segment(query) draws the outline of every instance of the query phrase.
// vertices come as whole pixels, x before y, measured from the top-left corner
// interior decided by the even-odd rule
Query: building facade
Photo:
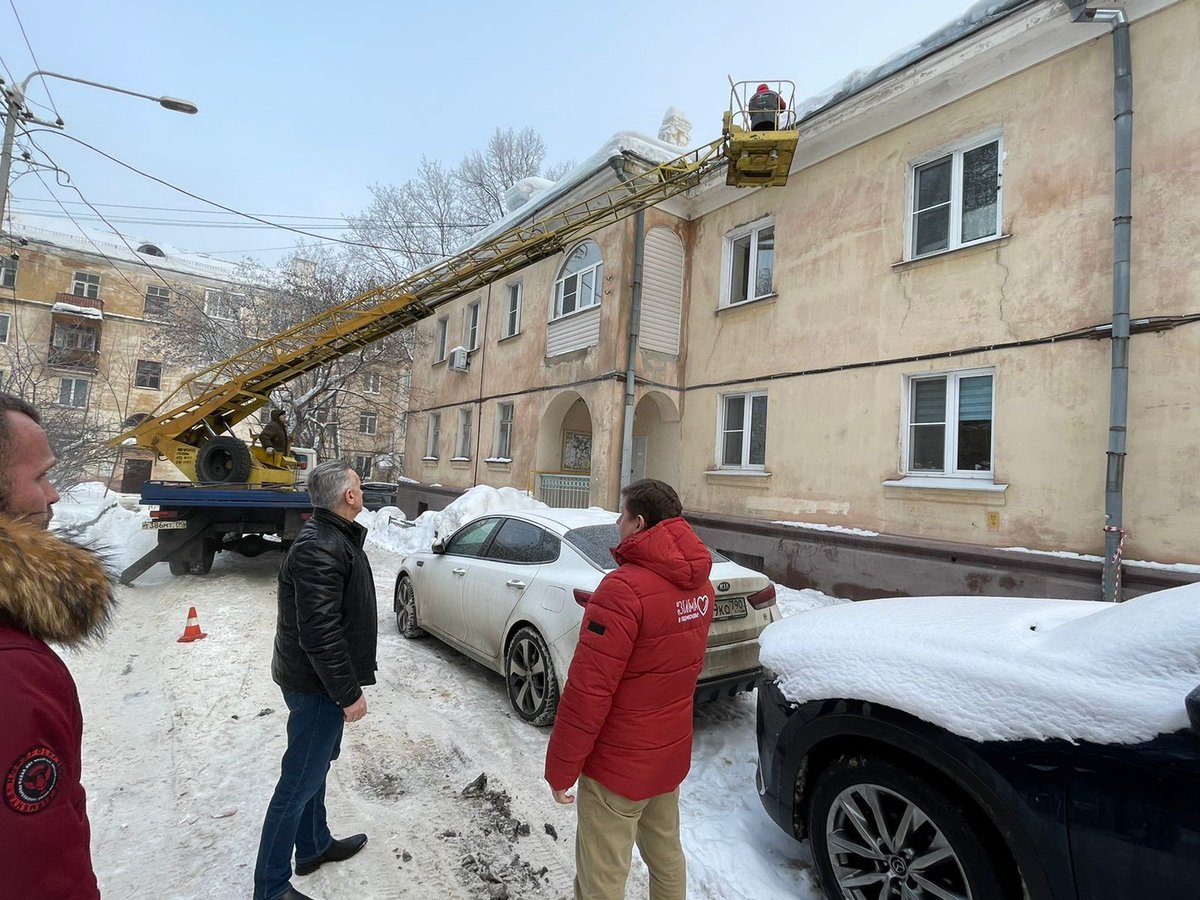
[[[1114,244],[1113,37],[1108,24],[1076,22],[1066,2],[1011,3],[959,32],[933,37],[912,60],[801,114],[796,158],[787,187],[747,190],[709,184],[646,213],[642,237],[629,219],[498,284],[450,302],[423,324],[433,357],[415,366],[408,453],[414,478],[459,487],[480,483],[528,488],[551,503],[572,499],[553,489],[585,491],[587,503],[614,508],[623,476],[657,476],[678,485],[687,509],[984,546],[1103,552],[1112,347]],[[1124,494],[1124,554],[1133,558],[1197,564],[1198,490],[1191,466],[1200,419],[1195,397],[1200,354],[1200,312],[1193,287],[1200,204],[1191,186],[1200,175],[1200,100],[1196,93],[1200,0],[1126,2],[1134,72],[1132,323]],[[625,378],[639,239],[644,263],[632,403],[626,403]],[[636,155],[618,146],[570,196],[587,197],[613,161]],[[563,200],[532,199],[539,216]],[[624,440],[625,418],[631,414],[633,441]]]

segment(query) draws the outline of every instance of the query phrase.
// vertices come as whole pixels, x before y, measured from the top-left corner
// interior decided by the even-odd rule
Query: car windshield
[[[619,529],[615,523],[588,526],[572,529],[565,534],[564,538],[604,571],[611,571],[617,567],[609,548],[615,548],[619,542]],[[710,548],[710,552],[714,563],[729,562],[728,558]]]

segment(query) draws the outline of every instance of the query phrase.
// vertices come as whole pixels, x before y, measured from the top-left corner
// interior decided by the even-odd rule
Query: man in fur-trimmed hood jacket
[[[65,900],[91,900],[100,896],[92,865],[85,793],[81,783],[81,748],[83,721],[75,683],[65,664],[47,644],[47,640],[70,646],[83,643],[103,629],[111,612],[112,589],[102,564],[91,554],[29,523],[0,515],[0,724],[0,880],[3,896]]]

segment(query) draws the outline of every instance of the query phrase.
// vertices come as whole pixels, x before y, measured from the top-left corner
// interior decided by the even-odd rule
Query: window
[[[441,414],[438,412],[433,412],[429,414],[427,437],[426,458],[437,458],[439,453],[440,433],[440,422]]]
[[[363,480],[369,479],[372,473],[373,457],[369,455],[355,455],[353,458],[352,467]]]
[[[162,363],[157,361],[138,360],[136,364],[135,386],[143,388],[158,390],[161,385]]]
[[[486,554],[487,558],[527,564],[538,564],[552,562],[559,557],[560,540],[534,524],[513,518],[506,518],[494,538]]]
[[[0,314],[0,344],[7,344],[8,342],[11,317],[9,314]]]
[[[446,545],[446,553],[451,555],[472,556],[478,556],[500,522],[500,518],[487,518],[467,525],[452,536]]]
[[[493,456],[496,458],[511,459],[511,444],[513,421],[513,403],[499,403],[497,407],[497,430]]]
[[[603,263],[598,245],[591,241],[584,241],[571,252],[561,270],[554,288],[554,319],[599,304],[601,297],[603,278]]]
[[[86,408],[87,404],[90,384],[86,379],[68,378],[61,378],[59,401],[60,405],[78,408]]]
[[[55,349],[66,350],[79,350],[95,352],[97,348],[99,333],[96,327],[56,322],[53,327],[52,344]]]
[[[479,337],[480,313],[480,301],[476,300],[467,306],[465,315],[464,330],[464,346],[469,351],[477,350]]]
[[[7,288],[14,288],[17,269],[18,265],[18,261],[10,257],[0,258],[0,287]]]
[[[977,143],[913,166],[911,180],[910,256],[914,258],[963,246],[998,235],[1000,228],[1000,143],[997,138]]]
[[[720,467],[725,468],[762,469],[765,465],[765,447],[767,416],[767,396],[765,392],[723,395],[721,401]]]
[[[374,412],[364,412],[360,412],[359,421],[359,432],[368,435],[375,435],[377,432],[377,414]]]
[[[994,371],[989,369],[972,369],[934,376],[908,376],[907,383],[905,437],[905,459],[907,472],[917,474],[955,475],[966,477],[992,477],[992,418]]]
[[[84,272],[76,272],[74,276],[72,291],[72,295],[95,299],[99,297],[100,276]]]
[[[468,409],[463,409],[459,411],[459,437],[457,458],[469,458],[471,454],[472,410]]]
[[[170,289],[166,287],[151,285],[146,288],[144,311],[144,316],[164,316],[169,313],[170,305]]]
[[[773,220],[767,219],[733,230],[725,236],[724,250],[725,260],[724,268],[722,306],[730,306],[768,296],[773,292],[774,232]]]
[[[205,289],[204,311],[206,315],[214,319],[233,320],[241,299],[240,295],[232,294],[223,291],[212,289]]]
[[[507,299],[503,329],[503,337],[510,337],[520,333],[521,321],[522,287],[521,283],[507,285]]]
[[[442,317],[437,320],[435,329],[434,350],[434,359],[435,363],[446,359],[447,345],[448,317]]]
[[[368,373],[364,375],[364,392],[368,394],[379,394],[381,391],[382,381],[382,377],[381,373]]]

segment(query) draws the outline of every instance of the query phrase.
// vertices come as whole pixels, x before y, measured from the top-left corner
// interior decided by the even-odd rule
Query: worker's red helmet
[[[770,90],[767,84],[763,83],[757,87],[757,92],[765,92]]]

